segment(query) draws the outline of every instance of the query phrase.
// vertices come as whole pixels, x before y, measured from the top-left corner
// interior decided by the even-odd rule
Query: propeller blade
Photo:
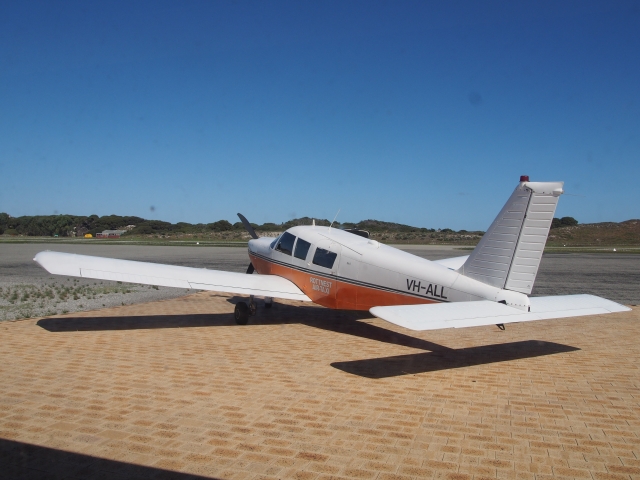
[[[255,231],[249,222],[242,214],[238,213],[237,214],[244,226],[247,231],[253,239],[257,239],[259,238]]]
[[[246,274],[252,274],[255,270],[255,269],[252,263],[250,263],[247,269]]]

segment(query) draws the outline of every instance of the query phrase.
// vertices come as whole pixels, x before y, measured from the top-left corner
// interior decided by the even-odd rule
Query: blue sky
[[[564,180],[567,194],[560,199],[557,216],[573,216],[582,222],[619,221],[640,217],[640,2],[572,2],[382,2],[368,1],[268,2],[262,1],[0,2],[0,209],[15,216],[58,213],[135,215],[172,221],[209,222],[223,218],[235,222],[238,210],[256,223],[285,221],[298,215],[331,219],[340,208],[340,222],[372,218],[432,228],[486,229],[524,173],[534,180]]]

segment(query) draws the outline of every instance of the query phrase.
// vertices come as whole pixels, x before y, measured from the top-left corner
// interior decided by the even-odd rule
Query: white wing
[[[568,296],[530,297],[531,311],[527,312],[505,305],[491,301],[479,301],[399,306],[374,307],[369,310],[373,315],[394,324],[413,330],[431,330],[501,324],[548,319],[629,311],[629,308],[603,298],[591,295],[566,295]]]
[[[34,260],[52,274],[162,286],[215,291],[248,295],[264,296],[305,301],[312,301],[294,283],[282,277],[271,275],[248,274],[141,262],[48,251],[37,253]]]
[[[469,255],[465,255],[467,256],[462,256],[449,258],[438,260],[433,261],[433,262],[444,266],[452,270],[456,270],[463,266],[469,257]]]

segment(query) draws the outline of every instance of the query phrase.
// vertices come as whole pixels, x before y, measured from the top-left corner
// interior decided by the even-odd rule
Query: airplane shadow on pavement
[[[158,468],[99,458],[84,454],[72,452],[5,439],[0,439],[0,478],[28,480],[53,479],[77,480],[90,478],[113,479],[129,479],[133,478],[161,480],[203,480],[208,477],[165,470]]]
[[[50,332],[128,330],[229,326],[248,329],[253,325],[268,325],[293,323],[381,342],[424,350],[428,352],[398,356],[331,363],[332,367],[351,374],[369,378],[383,378],[451,369],[576,351],[580,348],[549,342],[533,340],[455,349],[380,327],[364,321],[371,318],[370,312],[332,310],[316,306],[296,306],[275,303],[272,309],[259,308],[256,315],[251,317],[248,326],[236,326],[232,313],[215,314],[163,315],[112,317],[78,317],[44,318],[38,321],[37,325]],[[231,303],[247,300],[237,297],[227,299]]]
[[[342,362],[335,362],[330,365],[335,368],[359,376],[376,379],[444,370],[537,357],[580,350],[579,348],[545,341],[530,340],[458,349],[453,349],[446,352],[433,352]]]

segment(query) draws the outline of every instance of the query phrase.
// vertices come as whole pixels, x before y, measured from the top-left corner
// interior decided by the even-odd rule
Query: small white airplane
[[[530,297],[558,200],[563,191],[563,182],[530,182],[528,176],[522,176],[517,187],[484,236],[470,255],[435,261],[427,260],[370,239],[368,232],[316,226],[297,226],[289,229],[276,238],[258,237],[246,218],[238,214],[252,238],[247,245],[251,262],[246,274],[46,251],[37,254],[34,260],[52,274],[162,286],[225,292],[249,296],[250,303],[236,303],[234,315],[237,324],[245,324],[256,311],[255,297],[265,297],[265,307],[271,307],[273,298],[310,301],[332,309],[369,310],[374,316],[408,329],[421,330],[496,325],[502,329],[508,323],[628,311],[627,307],[594,295]]]

